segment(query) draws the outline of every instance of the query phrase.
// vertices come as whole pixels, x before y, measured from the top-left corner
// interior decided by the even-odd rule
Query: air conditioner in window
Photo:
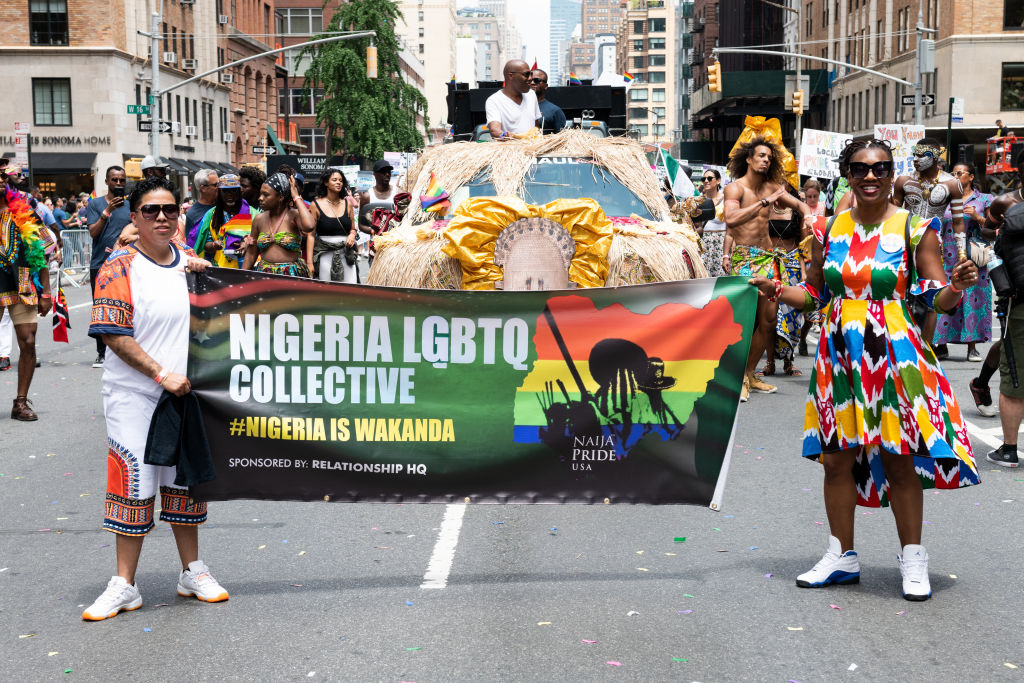
[[[179,0],[181,5],[193,5],[195,2],[195,0]]]
[[[225,25],[229,23],[230,19],[229,15],[219,15],[218,19],[218,23],[222,25]]]
[[[183,59],[181,62],[181,68],[185,70],[194,70],[197,68],[197,64],[198,60],[194,59]]]
[[[228,143],[230,143],[234,141],[234,134],[229,132],[223,134],[223,142]]]
[[[229,73],[221,73],[220,78],[220,82],[223,84],[233,84],[233,74]]]
[[[184,134],[189,137],[193,137],[197,136],[197,126],[185,126],[184,130]]]

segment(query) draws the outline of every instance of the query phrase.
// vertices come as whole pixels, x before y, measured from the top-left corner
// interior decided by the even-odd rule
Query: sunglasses
[[[139,211],[144,219],[151,221],[156,220],[161,211],[168,220],[177,220],[180,210],[178,204],[147,204],[140,207]]]
[[[706,176],[701,179],[705,182],[711,182],[717,179],[713,176]]]
[[[547,83],[546,79],[536,78],[532,78],[531,80],[530,78],[530,82],[534,84]]]
[[[849,172],[851,177],[857,179],[861,179],[865,178],[870,170],[876,179],[884,179],[891,176],[893,169],[893,162],[889,161],[881,161],[870,165],[863,162],[851,162],[849,165]]]

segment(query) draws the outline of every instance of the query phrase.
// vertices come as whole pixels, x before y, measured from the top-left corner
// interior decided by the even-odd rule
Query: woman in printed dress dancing
[[[839,161],[856,199],[856,207],[833,218],[814,243],[812,263],[805,281],[798,287],[760,277],[750,279],[762,294],[807,311],[826,307],[825,320],[811,378],[805,414],[803,455],[824,465],[824,500],[831,533],[827,553],[813,568],[797,577],[797,586],[812,587],[859,582],[860,568],[853,541],[855,506],[892,507],[902,551],[897,557],[907,600],[925,600],[931,596],[926,550],[921,544],[924,487],[954,488],[979,483],[964,419],[948,381],[912,319],[905,299],[908,292],[919,294],[937,313],[951,313],[959,303],[964,289],[978,282],[977,268],[967,258],[956,264],[946,285],[938,235],[939,219],[924,220],[888,203],[893,179],[893,160],[888,143],[876,139],[849,143]]]

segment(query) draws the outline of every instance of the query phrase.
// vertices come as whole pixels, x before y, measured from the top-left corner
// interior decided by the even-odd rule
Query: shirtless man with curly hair
[[[780,279],[778,255],[773,248],[769,232],[769,219],[773,211],[783,213],[789,208],[803,215],[804,227],[812,225],[814,219],[810,208],[789,194],[786,189],[780,150],[774,142],[762,137],[756,137],[737,148],[730,157],[728,164],[729,173],[733,180],[724,190],[724,213],[728,241],[731,246],[731,274],[749,277],[760,275],[773,279]],[[772,394],[778,389],[753,375],[756,365],[775,331],[778,308],[776,302],[759,296],[756,317],[740,400],[747,401],[750,390]]]

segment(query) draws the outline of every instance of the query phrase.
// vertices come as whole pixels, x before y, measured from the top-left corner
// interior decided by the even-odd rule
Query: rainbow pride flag
[[[624,72],[623,74],[623,78],[627,83],[633,81],[634,77],[630,74],[628,72]]]
[[[448,83],[454,85],[456,82],[456,77],[454,73]]]
[[[578,78],[574,72],[570,72],[568,80],[570,86],[577,85],[582,85],[582,81]]]
[[[520,444],[582,439],[585,444],[614,451],[620,457],[625,457],[634,444],[653,433],[666,442],[680,435],[698,400],[704,396],[727,347],[741,340],[742,326],[733,321],[730,304],[724,297],[713,300],[702,309],[685,304],[663,304],[646,313],[634,313],[618,303],[598,310],[591,299],[576,295],[549,298],[547,311],[538,318],[534,340],[538,358],[516,392],[514,408],[514,441]]]
[[[421,206],[425,212],[445,213],[450,206],[449,195],[443,188],[432,171],[430,175],[430,180],[425,194],[420,196]]]

